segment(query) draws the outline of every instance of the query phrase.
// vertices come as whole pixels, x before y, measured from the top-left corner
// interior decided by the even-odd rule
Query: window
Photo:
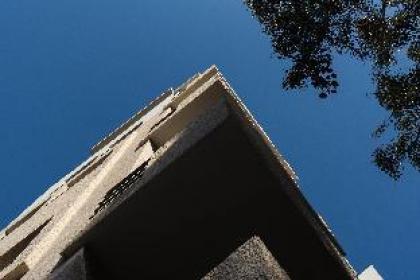
[[[106,193],[103,200],[99,203],[97,207],[94,211],[94,214],[89,218],[91,219],[94,217],[108,206],[115,200],[119,197],[135,184],[143,175],[146,168],[150,160],[147,160],[132,172],[125,178]]]

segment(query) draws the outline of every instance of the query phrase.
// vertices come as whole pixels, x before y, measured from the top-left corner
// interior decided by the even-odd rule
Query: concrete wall
[[[205,276],[201,280],[223,280],[227,279],[232,280],[291,280],[287,274],[280,266],[261,240],[257,237],[253,237],[242,245],[220,264]]]
[[[215,73],[214,68],[206,73],[204,80],[201,74],[194,79],[183,85],[182,90],[177,92],[168,91],[99,143],[93,149],[94,154],[74,170],[61,179],[5,229],[0,232],[0,279],[18,279],[23,276],[28,279],[38,279],[48,274],[61,259],[61,253],[71,241],[91,223],[95,210],[110,190],[140,165],[154,157],[156,151],[183,129],[200,114],[205,112],[206,108],[212,105],[205,102],[197,106],[186,106],[185,98],[189,98],[188,102],[193,102],[200,94],[195,93],[194,98],[190,96],[207,78]],[[165,124],[169,119],[171,124]]]
[[[297,188],[294,173],[277,151],[264,133],[215,67],[212,67],[203,73],[197,75],[177,89],[167,91],[100,142],[92,150],[93,154],[83,163],[56,183],[4,230],[0,232],[0,279],[43,279],[51,276],[52,271],[58,267],[63,268],[62,263],[66,261],[66,266],[80,271],[80,262],[84,257],[73,253],[81,247],[83,238],[125,200],[131,199],[129,195],[148,183],[221,124],[231,115],[238,120],[239,125],[247,132],[244,136],[254,143],[252,147],[263,154],[269,169],[277,175],[284,186],[286,194],[292,197],[310,226],[329,256],[338,262],[337,266],[351,274],[351,268],[345,267],[344,257],[334,243],[331,235],[304,199]],[[227,261],[234,262],[242,258],[242,263],[248,262],[243,257],[245,252],[252,252],[256,254],[252,261],[269,256],[254,238],[246,247]],[[215,279],[224,273],[242,275],[239,269],[235,272],[226,270],[226,266],[222,266],[211,274],[208,279]],[[280,268],[274,266],[268,269],[266,263],[258,269],[286,279]],[[58,280],[65,271],[60,269],[53,274]],[[271,258],[268,263],[274,263]],[[136,181],[136,188],[132,187]]]
[[[361,273],[360,274],[358,277],[359,280],[383,280],[382,276],[380,275],[374,267],[373,265],[370,265]]]

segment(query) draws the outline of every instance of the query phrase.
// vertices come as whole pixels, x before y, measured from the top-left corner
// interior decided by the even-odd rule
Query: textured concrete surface
[[[225,279],[234,280],[291,280],[287,274],[280,266],[261,240],[257,237],[253,237],[236,250],[220,264],[205,276],[201,280],[227,280]]]
[[[89,280],[87,262],[85,258],[85,252],[83,247],[80,250],[64,263],[47,278],[50,280]]]
[[[199,73],[175,90],[166,91],[92,148],[92,156],[68,174],[59,180],[0,233],[0,279],[43,279],[49,277],[54,269],[69,258],[82,247],[91,232],[99,232],[100,225],[107,222],[116,213],[151,185],[164,173],[189,152],[221,126],[234,125],[232,131],[236,131],[240,126],[242,136],[250,145],[241,152],[251,151],[261,156],[264,165],[275,178],[277,192],[288,199],[297,210],[301,224],[295,228],[305,226],[324,257],[327,263],[348,276],[344,279],[354,279],[354,272],[347,262],[341,249],[328,229],[297,188],[296,177],[293,171],[214,65],[203,73]],[[107,195],[141,165],[145,166],[144,174],[122,194],[117,196],[101,213],[95,213]],[[201,165],[200,160],[195,160],[188,171],[195,177],[196,167]],[[133,217],[129,222],[134,228],[144,222]],[[231,147],[239,149],[241,140],[232,141]],[[234,162],[238,169],[247,162]],[[152,215],[144,215],[145,226]],[[146,213],[160,210],[150,206]],[[203,270],[213,268],[203,264]],[[196,182],[197,192],[202,184]],[[188,206],[194,196],[184,203]],[[270,239],[270,246],[277,243]],[[223,186],[228,189],[235,184]],[[165,200],[169,194],[162,193]],[[149,201],[143,201],[143,205],[148,205]],[[189,175],[185,175],[185,181],[188,181]],[[237,186],[230,191],[234,194]],[[185,193],[186,199],[191,194]],[[230,133],[226,130],[225,137]],[[224,125],[229,120],[229,125]]]
[[[349,279],[343,273],[343,268],[331,258],[305,219],[282,193],[275,178],[265,167],[264,161],[253,148],[238,126],[237,120],[229,118],[219,125],[203,138],[196,137],[203,128],[197,124],[196,129],[184,133],[178,138],[148,167],[144,176],[131,190],[106,209],[98,217],[99,222],[87,230],[74,245],[75,250],[84,244],[91,249],[103,271],[108,275],[116,275],[125,280],[134,274],[143,279],[199,279],[218,264],[253,234],[264,237],[264,242],[282,266],[289,272],[292,279],[307,279],[314,278],[333,279],[334,275],[342,279]],[[189,145],[191,139],[199,139],[195,144]],[[72,252],[68,251],[64,255],[71,256]],[[114,256],[125,256],[118,259]]]

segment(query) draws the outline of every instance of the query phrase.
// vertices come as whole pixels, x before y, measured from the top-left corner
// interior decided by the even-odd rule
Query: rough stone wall
[[[205,276],[201,280],[227,280],[225,279],[234,280],[290,280],[287,274],[280,266],[261,240],[257,237],[253,237],[246,242],[215,268]]]

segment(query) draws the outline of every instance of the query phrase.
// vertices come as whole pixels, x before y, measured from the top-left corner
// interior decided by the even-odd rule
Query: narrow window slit
[[[149,131],[151,132],[152,131],[169,118],[174,112],[174,110],[170,107],[167,108],[167,109],[162,112],[161,113],[162,118],[151,127]]]
[[[106,193],[103,200],[99,203],[97,207],[94,211],[94,214],[89,218],[91,219],[111,204],[114,200],[120,196],[130,188],[142,177],[147,166],[149,162],[148,159],[132,172],[125,178]]]

